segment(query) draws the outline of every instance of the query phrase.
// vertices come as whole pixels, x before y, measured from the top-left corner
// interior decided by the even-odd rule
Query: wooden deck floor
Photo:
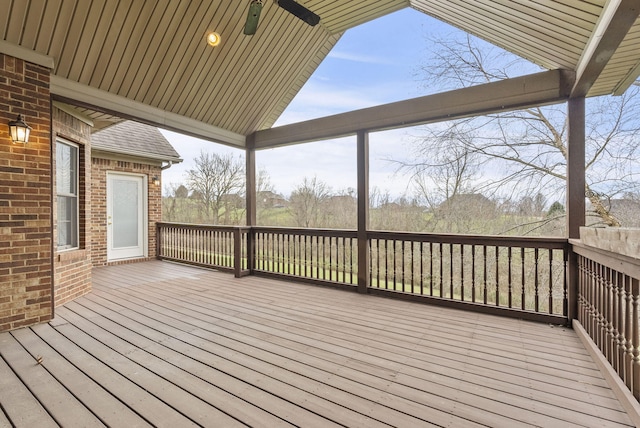
[[[572,330],[319,287],[252,277],[235,279],[232,275],[156,261],[94,269],[94,292],[58,309],[52,323],[0,334],[0,426],[38,427],[59,426],[69,427],[202,426],[227,427],[237,426],[370,427],[385,426],[512,427],[529,426],[562,427],[569,426],[616,427],[633,425]]]

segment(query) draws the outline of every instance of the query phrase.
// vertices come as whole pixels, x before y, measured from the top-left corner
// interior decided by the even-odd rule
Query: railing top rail
[[[237,230],[244,231],[248,231],[252,228],[248,226],[239,226],[217,225],[204,224],[186,223],[160,222],[156,222],[157,227],[172,227],[188,229],[212,230],[225,231],[232,232]]]
[[[439,243],[478,245],[513,247],[556,249],[567,249],[569,245],[567,238],[539,237],[507,236],[493,235],[474,235],[452,234],[415,233],[407,232],[377,231],[369,231],[367,235],[369,239],[377,239],[398,240]]]
[[[285,234],[309,236],[324,236],[353,238],[357,237],[357,230],[339,229],[321,229],[299,228],[276,227],[268,226],[255,226],[251,229],[257,233],[266,233]]]
[[[599,248],[586,245],[576,240],[570,240],[574,252],[590,259],[602,265],[634,278],[640,279],[640,260],[623,254],[615,253]]]
[[[529,248],[560,249],[566,249],[570,246],[567,238],[486,235],[444,234],[385,231],[368,231],[366,236],[370,239],[403,240],[407,241],[458,244]],[[321,229],[266,226],[232,226],[163,222],[158,222],[157,227],[175,227],[189,229],[214,230],[231,232],[238,230],[245,232],[284,234],[307,236],[317,236],[334,237],[357,238],[357,230],[341,229]]]

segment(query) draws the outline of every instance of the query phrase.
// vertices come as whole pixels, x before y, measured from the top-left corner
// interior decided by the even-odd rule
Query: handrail
[[[513,236],[491,235],[457,234],[444,234],[422,233],[387,231],[368,231],[367,236],[371,239],[404,239],[409,238],[418,242],[434,242],[485,245],[495,245],[507,247],[542,248],[561,249],[565,249],[569,246],[566,238],[543,237]]]
[[[233,272],[238,277],[250,274],[249,265],[248,244],[250,231],[250,227],[234,226],[223,226],[158,222],[156,226],[156,232],[157,259],[168,260]]]
[[[567,264],[569,248],[567,239],[502,236],[493,236],[372,231],[367,233],[370,255],[370,289],[376,293],[409,295],[439,304],[488,312],[553,323],[564,324],[568,322],[568,297]]]
[[[640,260],[620,254],[614,253],[577,242],[571,242],[577,259],[578,281],[578,320],[592,340],[638,401],[640,398]]]
[[[468,305],[493,313],[506,313],[517,317],[555,323],[567,323],[567,265],[568,240],[559,238],[546,238],[370,231],[366,233],[366,263],[359,263],[358,256],[359,243],[357,231],[277,227],[222,226],[168,223],[158,223],[158,257],[232,271],[238,276],[254,273],[363,290],[367,292],[415,298],[450,305]],[[366,266],[367,274],[358,276],[358,270]]]

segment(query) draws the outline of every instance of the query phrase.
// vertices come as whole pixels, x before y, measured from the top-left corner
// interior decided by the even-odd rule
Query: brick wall
[[[92,262],[94,266],[101,266],[109,264],[129,263],[156,258],[156,222],[161,221],[161,185],[153,184],[153,177],[161,177],[161,170],[160,165],[155,165],[129,160],[120,160],[116,158],[97,157],[97,155],[92,158],[92,199],[91,203],[92,207],[91,235],[92,239]],[[147,203],[148,211],[148,258],[131,259],[108,262],[107,257],[107,172],[120,172],[144,175],[147,181],[148,195]]]
[[[52,296],[52,253],[51,230],[52,226],[51,169],[51,117],[49,73],[47,68],[5,55],[0,53],[0,331],[34,324],[50,320],[53,315]],[[12,144],[8,131],[8,122],[16,119],[18,114],[22,114],[26,122],[33,128],[28,145]]]
[[[91,159],[91,128],[88,124],[69,114],[54,107],[52,111],[53,135],[53,163],[55,172],[55,145],[56,139],[60,138],[78,145],[80,158],[79,163],[79,249],[54,252],[54,295],[55,305],[58,306],[85,294],[91,291],[91,228],[89,223],[91,219],[91,171],[87,159]],[[57,214],[56,205],[56,198],[54,197],[53,209],[54,221],[54,248],[57,248],[57,231],[55,226]],[[55,173],[54,176],[54,190],[55,188]]]

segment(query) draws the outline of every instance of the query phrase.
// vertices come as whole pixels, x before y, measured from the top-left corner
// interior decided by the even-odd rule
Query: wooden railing
[[[369,232],[370,254],[370,287],[458,302],[467,302],[488,308],[505,309],[522,312],[519,316],[525,318],[542,319],[529,314],[548,315],[545,321],[562,323],[567,315],[567,263],[568,245],[566,239],[489,236],[448,235],[384,232]]]
[[[156,246],[157,258],[234,272],[237,277],[249,274],[248,263],[248,234],[250,228],[240,227],[166,223],[157,223]]]
[[[393,294],[399,297],[430,300],[436,303],[560,324],[567,324],[567,266],[568,243],[566,239],[500,237],[382,232],[367,232],[367,261],[358,260],[357,231],[266,227],[223,227],[159,223],[158,228],[158,258],[235,271],[237,276],[254,273],[349,287],[380,294]],[[359,268],[367,274],[358,276]]]
[[[255,243],[253,269],[257,272],[327,283],[349,285],[356,285],[358,280],[357,273],[357,235],[355,231],[341,230],[307,229],[263,227],[253,227],[252,232]]]
[[[631,391],[637,400],[640,400],[640,328],[639,324],[640,308],[640,260],[576,243],[572,247],[577,258],[578,300],[578,320],[613,368]]]

